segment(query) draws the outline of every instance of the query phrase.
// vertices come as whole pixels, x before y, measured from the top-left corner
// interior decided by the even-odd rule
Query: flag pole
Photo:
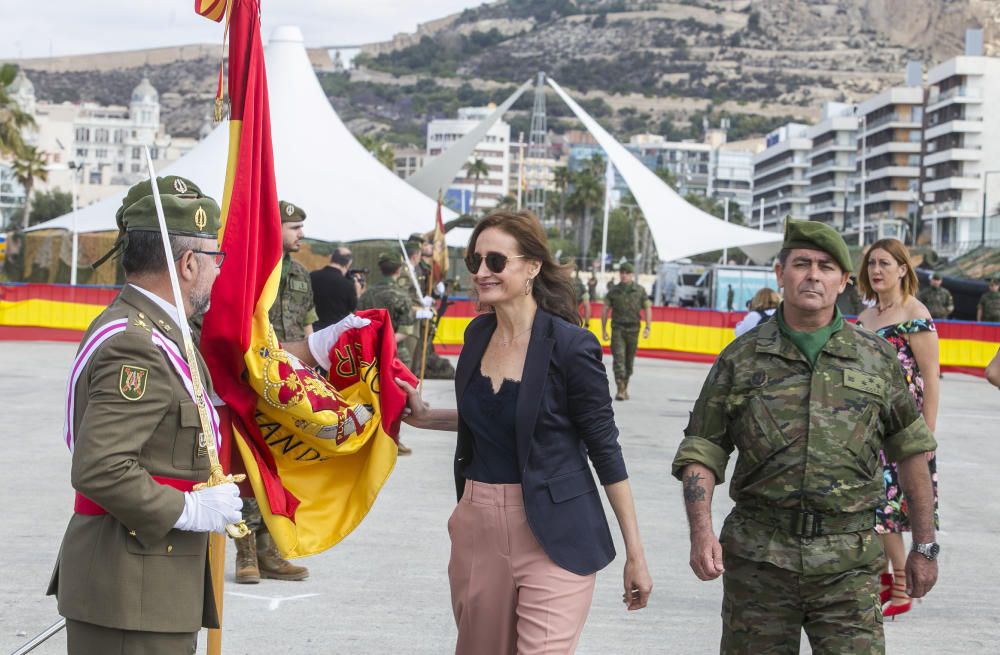
[[[216,443],[216,434],[209,415],[199,367],[180,289],[154,168],[148,146],[144,146],[145,156],[150,177],[151,189],[159,225],[159,231],[163,245],[174,303],[178,314],[178,322],[184,347],[184,357],[191,372],[191,382],[210,465],[208,482],[195,485],[195,489],[242,481],[246,476],[234,476],[225,474],[220,463]],[[221,625],[221,603],[224,580],[223,573],[225,557],[225,538],[222,534],[211,533],[209,540],[209,551],[211,579]],[[221,655],[221,628],[209,630],[209,655]],[[226,531],[235,538],[246,536],[250,531],[242,520],[238,524],[226,525]]]

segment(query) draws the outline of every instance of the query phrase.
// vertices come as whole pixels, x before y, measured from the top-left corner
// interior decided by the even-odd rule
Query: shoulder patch
[[[292,290],[296,291],[305,292],[309,290],[309,286],[306,282],[302,280],[293,279],[289,281],[289,286]]]
[[[119,386],[121,395],[126,399],[132,401],[136,401],[141,399],[145,393],[149,369],[127,364],[121,366]]]
[[[844,386],[878,396],[883,395],[887,383],[881,378],[858,371],[846,369],[844,371]]]

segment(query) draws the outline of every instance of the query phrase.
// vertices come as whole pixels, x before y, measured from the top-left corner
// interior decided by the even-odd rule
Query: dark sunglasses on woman
[[[471,274],[477,274],[483,260],[485,259],[487,269],[494,274],[499,274],[505,270],[507,264],[510,259],[524,258],[524,255],[509,256],[496,252],[489,252],[484,256],[474,252],[467,255],[465,259],[466,266]]]

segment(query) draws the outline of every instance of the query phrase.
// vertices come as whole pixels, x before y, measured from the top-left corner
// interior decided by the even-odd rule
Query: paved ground
[[[435,654],[452,652],[455,633],[450,610],[446,572],[448,542],[445,524],[454,503],[451,469],[454,435],[405,429],[404,440],[416,452],[402,459],[367,521],[339,547],[304,561],[313,571],[310,580],[298,583],[266,581],[254,587],[232,584],[232,547],[228,554],[224,649],[225,653],[368,653]],[[655,589],[650,608],[628,614],[620,604],[621,557],[600,574],[593,608],[578,652],[593,655],[648,653],[707,654],[717,652],[721,582],[699,583],[687,567],[687,535],[678,484],[666,474],[688,413],[708,369],[703,365],[641,360],[631,387],[633,399],[616,407]],[[950,374],[944,378],[939,454],[944,532],[940,584],[926,601],[886,628],[889,654],[1000,653],[997,552],[1000,500],[988,485],[1000,453],[996,430],[1000,417],[1000,394],[980,379]],[[75,348],[64,344],[33,344],[0,342],[0,359],[6,372],[0,383],[6,438],[0,440],[1,489],[6,520],[0,541],[0,653],[7,653],[58,618],[54,600],[43,595],[71,507],[67,452],[59,437],[66,371]],[[453,404],[450,382],[429,382],[425,394],[436,407]],[[66,652],[62,634],[37,650],[37,654]],[[722,496],[714,504],[717,527],[730,503]]]

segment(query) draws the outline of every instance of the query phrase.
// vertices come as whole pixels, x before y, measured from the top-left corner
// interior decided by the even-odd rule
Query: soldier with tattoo
[[[797,653],[803,628],[816,655],[885,652],[877,576],[883,565],[882,549],[874,531],[876,508],[882,503],[883,485],[879,451],[898,463],[913,522],[914,548],[906,564],[910,596],[922,597],[934,586],[937,576],[931,483],[924,453],[936,450],[935,440],[915,406],[892,347],[876,335],[845,322],[834,304],[852,269],[847,247],[838,232],[821,223],[789,221],[775,273],[785,297],[775,316],[737,339],[721,353],[707,378],[673,463],[673,474],[682,481],[691,539],[690,566],[702,581],[724,576],[722,653]],[[723,481],[729,456],[735,448],[739,454],[729,491],[736,504],[716,539],[711,518],[711,502],[715,486]]]

